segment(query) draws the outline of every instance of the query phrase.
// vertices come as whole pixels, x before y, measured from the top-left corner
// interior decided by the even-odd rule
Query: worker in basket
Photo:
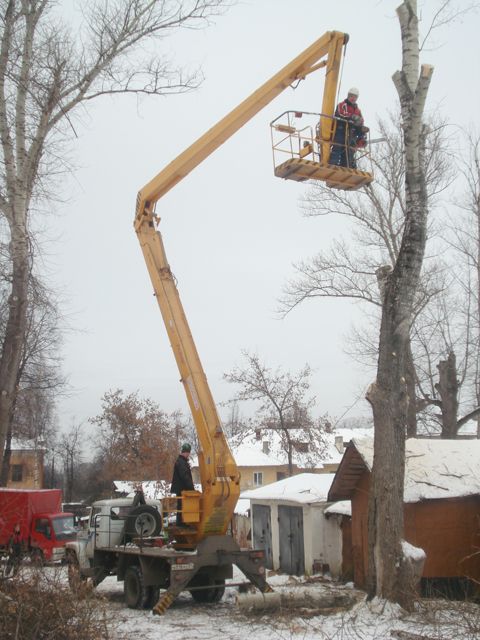
[[[360,109],[357,103],[359,92],[357,88],[353,87],[348,90],[347,98],[338,104],[335,113],[335,124],[336,124],[329,161],[329,165],[341,166],[356,169],[355,150],[365,148],[367,142],[366,135],[369,130],[364,124],[364,120]]]

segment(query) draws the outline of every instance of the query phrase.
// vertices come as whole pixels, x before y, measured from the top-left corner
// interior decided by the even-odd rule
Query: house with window
[[[232,447],[232,452],[241,475],[240,489],[243,491],[248,489],[257,488],[280,480],[288,476],[288,463],[284,460],[271,453],[267,446],[257,447],[247,443],[243,443]],[[193,457],[191,462],[193,479],[195,484],[200,483],[200,476],[197,457]],[[298,473],[298,468],[295,464],[293,472]]]
[[[10,470],[7,485],[8,488],[22,489],[40,489],[44,488],[44,450],[40,448],[35,448],[31,442],[24,443],[16,441],[12,443],[12,448],[10,462]]]
[[[279,432],[271,429],[257,429],[249,434],[242,435],[241,439],[229,443],[234,458],[241,474],[241,491],[258,488],[286,478],[290,475],[289,471],[288,458],[284,443]],[[303,429],[290,429],[289,434],[293,445],[292,458],[292,475],[306,472],[323,474],[335,472],[342,458],[345,448],[345,444],[354,437],[362,437],[372,432],[371,428],[360,428],[358,429],[340,429],[330,432],[325,432],[324,442],[313,445],[308,439]],[[200,483],[200,477],[197,458],[192,456],[191,461],[194,483]]]

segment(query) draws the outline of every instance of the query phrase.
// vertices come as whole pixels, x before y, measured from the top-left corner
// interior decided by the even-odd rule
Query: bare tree
[[[306,300],[317,298],[342,298],[362,305],[364,321],[361,325],[353,327],[346,352],[365,366],[372,368],[377,358],[378,329],[381,317],[381,293],[377,276],[378,265],[384,263],[383,270],[393,269],[398,255],[405,219],[405,176],[404,149],[398,115],[392,115],[389,122],[379,121],[379,128],[384,141],[373,149],[372,156],[376,181],[360,192],[333,191],[321,183],[314,183],[304,201],[304,212],[309,217],[335,215],[345,216],[351,224],[350,238],[335,241],[330,249],[294,266],[298,275],[286,284],[280,308],[284,314]],[[452,255],[438,230],[429,225],[428,234],[430,254],[423,263],[421,279],[415,299],[410,345],[407,351],[406,378],[410,397],[417,399],[408,405],[407,436],[417,435],[417,422],[422,433],[438,434],[451,439],[468,420],[475,419],[477,403],[473,407],[470,390],[475,374],[472,353],[473,342],[470,324],[476,320],[471,297],[462,282],[468,274],[468,268],[458,271],[458,257]],[[430,119],[425,128],[425,158],[427,193],[430,210],[442,202],[441,196],[457,174],[452,165],[445,123]],[[439,377],[451,353],[455,354],[457,387],[445,386]],[[454,405],[463,412],[461,417],[454,418],[451,410]],[[457,268],[452,268],[454,260]]]
[[[376,381],[369,387],[367,398],[373,408],[374,426],[374,454],[369,499],[369,592],[411,607],[412,588],[409,561],[404,555],[401,542],[404,534],[403,507],[405,452],[405,435],[409,403],[412,399],[406,384],[407,352],[414,311],[415,296],[418,290],[427,236],[428,193],[426,183],[425,156],[425,133],[423,123],[424,107],[433,70],[428,64],[419,67],[420,47],[416,0],[405,0],[397,9],[401,29],[402,49],[402,69],[394,74],[393,79],[400,99],[405,161],[405,222],[399,250],[393,269],[377,271],[382,299],[382,313]]]
[[[451,243],[456,253],[457,264],[463,265],[463,269],[457,269],[459,279],[464,301],[466,305],[464,327],[464,333],[468,341],[469,351],[469,365],[471,372],[469,398],[472,410],[480,406],[480,135],[470,131],[466,136],[467,149],[465,155],[460,157],[460,170],[464,178],[465,190],[463,197],[456,199],[457,208],[454,222],[451,226]],[[477,429],[477,436],[480,437],[480,420]],[[460,221],[458,217],[458,208],[460,208]]]
[[[377,358],[378,329],[381,317],[381,295],[377,273],[379,264],[385,265],[382,269],[393,269],[398,256],[405,220],[405,175],[404,148],[399,114],[391,114],[389,121],[381,120],[378,124],[383,141],[371,151],[376,181],[358,193],[332,190],[322,183],[314,183],[304,201],[304,211],[307,216],[341,215],[349,221],[351,233],[349,238],[334,241],[330,250],[317,254],[313,259],[305,260],[294,266],[298,275],[287,283],[281,303],[281,312],[287,313],[304,300],[316,298],[342,298],[362,305],[365,322],[362,327],[354,327],[349,353],[363,364],[372,368]],[[437,357],[443,357],[452,347],[446,340],[439,344],[446,334],[438,323],[433,334],[429,316],[431,307],[439,296],[443,296],[448,288],[445,263],[432,256],[423,265],[421,281],[415,297],[414,312],[415,328],[407,367],[409,391],[412,398],[419,392],[421,402],[410,403],[408,411],[408,435],[415,435],[417,428],[417,411],[428,406],[427,398],[437,401],[434,384],[436,373],[423,364],[424,359],[430,360],[425,334],[429,336],[428,345],[431,349],[436,338]],[[449,157],[445,125],[442,121],[430,120],[425,135],[425,158],[427,190],[430,207],[434,206],[447,186],[451,184],[454,174]],[[430,228],[429,233],[435,240],[435,230]],[[429,395],[421,394],[425,388]]]
[[[243,350],[242,354],[246,363],[244,367],[236,367],[230,372],[224,374],[224,379],[240,388],[233,398],[232,402],[247,401],[258,402],[255,419],[248,423],[251,430],[265,430],[277,433],[280,437],[282,448],[287,454],[290,475],[292,475],[294,463],[293,459],[295,451],[304,454],[310,462],[309,466],[314,466],[325,447],[324,426],[321,420],[316,422],[310,414],[316,399],[307,396],[310,388],[311,370],[307,363],[295,376],[278,368],[273,370],[263,363],[258,355]]]
[[[55,400],[65,388],[66,381],[61,372],[61,360],[60,356],[62,320],[58,304],[52,295],[38,279],[32,276],[29,280],[26,326],[20,364],[17,374],[16,395],[11,408],[12,413],[8,428],[1,473],[1,483],[5,484],[8,478],[12,437],[31,441],[34,447],[48,448],[49,442],[53,439],[56,426],[54,408]],[[0,327],[0,335],[4,335],[1,331],[4,327]]]
[[[64,502],[72,502],[75,488],[76,471],[81,462],[82,450],[82,424],[72,424],[69,430],[63,434],[60,440],[58,448],[63,463],[64,475]]]
[[[67,156],[66,145],[72,136],[72,116],[81,106],[102,95],[121,93],[157,95],[188,90],[199,85],[199,73],[186,74],[158,52],[147,53],[149,43],[154,44],[180,27],[201,27],[226,7],[229,0],[92,0],[82,3],[83,20],[79,32],[74,35],[55,12],[55,0],[0,0],[0,145],[2,157],[0,176],[0,211],[9,226],[8,257],[11,267],[11,285],[7,303],[6,324],[0,359],[0,452],[3,453],[15,398],[27,322],[28,284],[32,269],[32,233],[31,214],[41,201],[52,196],[52,181]]]

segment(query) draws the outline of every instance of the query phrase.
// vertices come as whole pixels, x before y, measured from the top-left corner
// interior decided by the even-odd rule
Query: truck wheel
[[[75,553],[68,552],[66,557],[68,570],[68,581],[71,591],[77,594],[81,591],[84,585],[86,585],[87,579],[81,574],[79,565],[77,557]]]
[[[195,602],[202,603],[214,603],[219,602],[222,598],[224,594],[225,590],[225,580],[210,580],[203,584],[198,584],[194,586],[206,586],[211,584],[213,586],[211,588],[199,590],[198,591],[194,590],[190,591],[191,594]]]
[[[125,601],[128,607],[133,609],[144,608],[146,605],[150,594],[149,589],[145,585],[143,575],[139,566],[135,565],[132,565],[126,569],[124,580],[124,593]]]
[[[162,524],[161,521],[161,517],[157,509],[149,505],[140,505],[132,510],[127,517],[125,525],[125,533],[134,537],[151,537],[156,536],[160,533]]]

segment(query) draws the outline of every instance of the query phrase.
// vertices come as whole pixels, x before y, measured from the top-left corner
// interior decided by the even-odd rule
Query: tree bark
[[[3,454],[7,434],[12,422],[27,324],[28,294],[31,275],[32,257],[30,248],[29,221],[31,204],[50,197],[48,179],[54,176],[65,159],[60,150],[69,144],[66,122],[70,123],[69,114],[82,104],[101,95],[123,93],[158,95],[183,92],[197,87],[200,81],[197,72],[189,73],[162,59],[157,48],[149,55],[145,55],[145,43],[182,27],[206,25],[210,16],[222,14],[225,0],[199,0],[195,2],[139,2],[135,0],[110,0],[82,3],[84,22],[75,38],[59,18],[52,22],[50,11],[55,4],[54,0],[5,0],[0,8],[0,140],[2,155],[0,174],[0,213],[8,222],[10,233],[8,283],[11,287],[5,331],[0,359],[0,458]]]
[[[447,359],[439,362],[437,366],[439,373],[439,382],[435,385],[441,399],[442,427],[441,437],[447,439],[456,437],[458,430],[458,385],[455,354],[452,350],[448,355]]]
[[[393,271],[385,276],[384,283],[377,374],[376,382],[370,386],[367,397],[372,407],[374,420],[374,453],[369,500],[369,563],[368,590],[371,597],[376,595],[399,603],[407,608],[411,606],[414,594],[410,592],[411,588],[407,561],[403,556],[401,543],[404,531],[403,493],[404,489],[405,439],[410,406],[415,406],[415,396],[411,397],[411,387],[408,381],[410,350],[410,330],[413,318],[413,303],[419,282],[426,242],[427,194],[423,158],[422,114],[433,68],[424,65],[419,74],[419,39],[416,0],[405,0],[397,9],[402,35],[402,70],[395,73],[393,77],[400,99],[405,150],[405,200],[406,204],[405,225],[399,252]]]
[[[8,303],[8,316],[1,354],[0,363],[0,451],[4,451],[7,434],[11,431],[17,393],[18,373],[20,369],[26,329],[28,297],[28,286],[30,270],[29,263],[28,239],[25,223],[25,214],[21,207],[15,212],[14,221],[11,227],[11,253],[13,268],[11,292]],[[0,485],[5,487],[8,476],[9,468],[9,457],[3,457],[0,478]]]
[[[408,400],[407,411],[407,428],[406,432],[408,438],[417,436],[417,413],[416,390],[416,375],[415,366],[411,346],[411,341],[409,338],[406,350],[405,373]]]

